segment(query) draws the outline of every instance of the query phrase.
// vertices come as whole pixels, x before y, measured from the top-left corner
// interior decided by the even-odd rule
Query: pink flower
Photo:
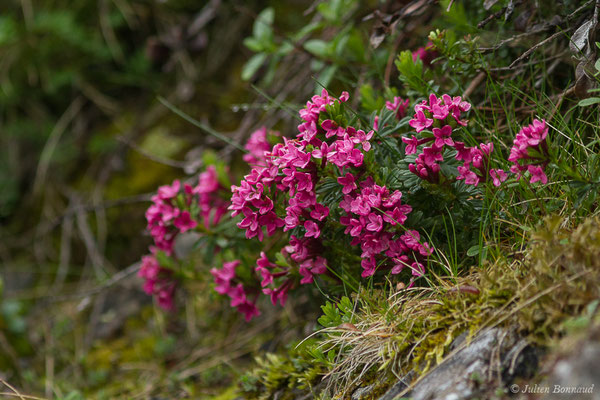
[[[198,225],[197,221],[191,219],[190,213],[187,211],[183,211],[174,221],[174,226],[177,228],[183,233],[189,230],[194,228]]]
[[[455,143],[454,147],[457,152],[456,159],[464,161],[465,164],[470,164],[472,160],[472,155],[471,148],[464,145],[464,143],[460,142],[455,142]]]
[[[157,301],[159,306],[160,307],[165,310],[170,311],[174,309],[174,295],[176,287],[174,283],[170,283],[165,285],[160,288],[156,294]]]
[[[358,219],[351,218],[349,222],[350,223],[348,227],[350,230],[347,229],[348,233],[350,233],[351,236],[355,237],[359,236],[363,227],[363,226],[362,222]]]
[[[277,229],[283,227],[285,224],[284,220],[280,219],[274,212],[270,211],[269,212],[261,216],[258,220],[261,225],[266,227],[267,233],[270,237],[274,234]]]
[[[363,271],[361,275],[364,278],[371,276],[375,274],[376,267],[375,258],[373,257],[362,258],[361,264]]]
[[[307,266],[303,265],[309,262],[309,261],[304,262],[299,268],[299,272],[302,277],[300,281],[301,284],[308,284],[313,282],[313,275],[310,270]]]
[[[501,169],[490,169],[490,176],[492,177],[493,183],[494,186],[498,187],[500,186],[502,182],[506,181],[507,177],[507,174]]]
[[[272,148],[267,139],[267,130],[264,126],[252,133],[250,137],[244,147],[249,152],[243,156],[243,160],[252,165],[265,165],[265,153],[269,151]]]
[[[417,152],[417,147],[419,143],[418,139],[414,135],[410,138],[402,137],[402,141],[406,144],[405,150],[405,154],[407,155],[414,154]]]
[[[235,260],[231,262],[227,262],[223,264],[223,268],[219,270],[219,269],[214,268],[209,271],[213,275],[216,286],[215,287],[215,291],[222,295],[228,293],[231,289],[230,283],[235,277],[235,271],[236,267],[240,264],[240,260]]]
[[[423,265],[421,263],[415,262],[411,264],[411,271],[413,276],[419,277],[423,275],[425,270]]]
[[[416,62],[418,58],[422,61],[424,66],[429,67],[431,66],[431,62],[437,57],[439,53],[434,49],[434,45],[431,41],[426,46],[420,47],[412,53],[413,62]]]
[[[355,136],[352,137],[352,142],[356,144],[360,143],[364,151],[367,152],[371,149],[371,145],[369,141],[372,137],[374,133],[373,129],[367,133],[366,133],[362,130],[358,130],[355,135]]]
[[[239,312],[244,315],[245,321],[248,322],[254,317],[256,317],[260,315],[261,314],[255,304],[248,301],[245,301],[236,307],[238,311]]]
[[[322,122],[321,127],[326,131],[325,136],[326,138],[330,138],[330,137],[342,135],[345,133],[345,129],[342,127],[338,126],[336,122],[328,119]]]
[[[310,213],[311,218],[315,219],[316,220],[321,221],[329,215],[329,208],[319,203],[317,203],[314,207],[314,208]]]
[[[176,281],[173,280],[172,275],[172,271],[161,267],[154,255],[148,255],[143,257],[142,258],[142,264],[138,273],[139,276],[145,279],[143,289],[147,294],[155,296],[159,306],[166,310],[172,310],[174,307],[174,295],[176,288]]]
[[[454,143],[451,137],[452,133],[452,128],[450,125],[446,125],[440,129],[441,128],[433,128],[432,132],[433,132],[435,139],[435,144],[439,149],[445,145],[453,146]]]
[[[342,193],[347,194],[348,194],[358,187],[356,185],[354,176],[350,173],[345,173],[347,174],[343,177],[339,177],[337,178],[337,182],[342,185],[343,185]]]
[[[162,200],[169,200],[177,196],[181,187],[180,181],[179,180],[175,180],[172,184],[171,186],[167,185],[166,185],[159,187],[158,192],[158,197]]]
[[[246,302],[247,300],[246,294],[244,290],[243,285],[242,283],[238,283],[238,285],[237,285],[231,289],[228,293],[231,299],[230,304],[231,307],[235,307]]]
[[[434,119],[443,120],[449,115],[449,110],[447,106],[439,104],[440,103],[435,103],[431,105],[431,107],[432,115]]]
[[[447,94],[443,94],[442,98],[445,104],[451,108],[452,110],[456,109],[460,111],[465,112],[469,111],[471,107],[471,104],[467,102],[462,100],[460,96],[457,96],[453,98]]]
[[[423,111],[419,110],[420,111],[416,111],[416,113],[414,117],[409,121],[409,125],[415,129],[417,133],[419,133],[424,130],[430,127],[433,123],[433,119],[430,119],[426,117]]]
[[[467,167],[465,166],[459,166],[458,169],[459,174],[456,179],[459,180],[465,179],[465,184],[477,186],[479,182],[479,177]]]
[[[393,102],[386,101],[385,105],[388,110],[396,112],[396,119],[399,120],[406,116],[406,112],[408,108],[409,103],[409,99],[403,100],[399,97],[395,96]]]
[[[425,165],[432,167],[431,166],[437,161],[443,161],[443,157],[441,152],[441,148],[437,148],[435,145],[431,147],[427,147],[423,148],[422,159]]]
[[[304,222],[304,226],[306,230],[305,237],[314,237],[315,239],[319,237],[321,232],[320,231],[318,225],[313,221],[308,220]]]
[[[532,184],[538,181],[545,185],[548,181],[547,177],[544,172],[542,168],[540,166],[530,165],[529,165],[527,170],[531,175],[530,183]]]
[[[153,294],[154,290],[154,286],[158,279],[160,267],[156,259],[153,255],[147,255],[142,257],[142,261],[140,269],[137,275],[145,279],[145,282],[143,287],[144,291],[148,294]]]
[[[210,164],[204,172],[199,175],[199,182],[198,186],[194,190],[195,193],[210,193],[214,192],[218,189],[219,185],[217,177],[216,167]]]
[[[325,274],[327,271],[327,260],[322,257],[318,256],[314,259],[314,263],[312,268],[312,272],[315,274]]]
[[[299,283],[304,284],[312,283],[314,275],[327,273],[327,264],[325,259],[321,257],[317,257],[313,259],[307,259],[300,265],[299,270],[300,275],[303,277]]]
[[[399,257],[393,258],[394,265],[391,271],[390,270],[391,274],[399,274],[405,267],[409,266],[408,261],[409,263],[409,259],[407,255],[402,255]]]
[[[383,226],[383,221],[381,216],[373,213],[372,213],[368,215],[369,224],[366,225],[366,229],[370,231],[376,232],[380,232],[382,230]]]

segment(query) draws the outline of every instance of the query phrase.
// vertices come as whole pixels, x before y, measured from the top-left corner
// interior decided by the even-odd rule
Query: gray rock
[[[371,384],[366,386],[357,388],[352,394],[351,399],[352,400],[363,400],[369,398],[375,388],[375,384]]]
[[[411,372],[404,377],[391,387],[379,400],[392,400],[396,399],[399,395],[408,389],[410,383],[413,378],[414,374],[415,373]]]
[[[570,351],[568,355],[563,358],[558,360],[554,365],[547,381],[538,385],[545,395],[541,399],[548,400],[561,400],[565,399],[590,400],[600,400],[600,329],[596,329],[586,338],[580,341],[576,347]]]
[[[513,379],[521,374],[533,374],[538,364],[538,356],[537,351],[516,334],[515,330],[492,328],[480,333],[467,347],[464,342],[466,335],[460,335],[451,346],[454,352],[443,362],[420,379],[408,394],[406,384],[412,379],[408,377],[391,387],[388,391],[380,400],[396,400],[402,398],[410,398],[414,400],[463,400],[479,398],[492,398],[499,387],[503,391]]]

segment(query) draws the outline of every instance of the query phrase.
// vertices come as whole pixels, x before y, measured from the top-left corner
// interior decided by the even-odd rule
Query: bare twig
[[[533,46],[516,59],[510,64],[508,68],[512,69],[521,61],[526,58],[535,51],[539,48],[545,45],[560,36],[572,30],[574,28],[569,28],[565,30],[557,32]]]
[[[100,293],[132,275],[138,271],[141,263],[137,262],[111,276],[107,281],[88,290],[84,290],[77,293],[62,295],[49,294],[50,298],[50,302],[58,302],[69,301],[95,295]]]
[[[132,149],[141,155],[150,160],[160,164],[166,165],[171,167],[184,169],[188,166],[188,162],[179,161],[157,156],[150,153],[143,149],[130,139],[123,136],[118,136],[117,140],[125,144]]]
[[[125,63],[125,58],[115,33],[109,20],[109,16],[110,12],[109,7],[107,0],[100,0],[98,5],[99,9],[99,19],[100,23],[101,31],[106,43],[109,50],[112,55],[114,60],[121,64]]]
[[[26,398],[21,394],[19,392],[19,391],[14,388],[14,387],[4,380],[0,378],[0,383],[5,385],[6,386],[11,390],[14,392],[15,397],[18,397],[23,400]]]
[[[33,191],[37,195],[40,191],[43,183],[45,183],[48,169],[54,152],[62,136],[73,119],[78,114],[85,102],[83,96],[79,96],[73,100],[58,121],[51,132],[47,141],[41,153],[34,180]]]

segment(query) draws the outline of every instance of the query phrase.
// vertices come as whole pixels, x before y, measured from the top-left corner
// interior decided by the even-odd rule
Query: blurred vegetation
[[[189,321],[153,312],[150,299],[142,293],[134,276],[138,259],[148,245],[143,214],[151,193],[161,184],[183,174],[192,174],[201,168],[201,153],[208,147],[222,152],[219,156],[230,160],[232,151],[171,113],[156,100],[160,94],[211,126],[242,140],[256,120],[249,117],[240,129],[243,116],[235,105],[251,102],[254,96],[238,75],[248,53],[241,41],[251,32],[254,16],[270,3],[261,1],[109,0],[58,1],[54,0],[10,0],[0,3],[0,279],[3,289],[0,304],[0,378],[23,391],[51,398],[114,398],[138,391],[148,383],[157,384],[157,377],[170,381],[165,367],[180,363],[183,370],[198,362],[200,355],[188,353],[188,348],[231,346],[224,333],[239,323],[232,315],[193,301],[188,306]],[[208,388],[219,382],[231,382],[230,368],[222,365],[224,360],[247,354],[248,340],[239,342],[234,353],[215,352],[212,362],[192,376]],[[296,13],[299,5],[293,2],[283,6],[288,14]],[[185,379],[180,389],[169,388],[169,393],[189,393]],[[199,335],[203,329],[219,332],[217,337]],[[275,332],[261,336],[267,342]],[[141,372],[153,378],[139,380]]]

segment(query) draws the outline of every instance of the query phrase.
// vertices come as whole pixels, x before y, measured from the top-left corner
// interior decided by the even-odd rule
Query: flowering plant
[[[478,224],[477,209],[482,206],[474,191],[484,182],[499,187],[508,177],[503,169],[491,168],[494,145],[490,142],[468,147],[463,138],[469,138],[467,114],[472,106],[460,97],[430,95],[428,99],[415,104],[413,118],[405,118],[410,101],[396,96],[368,122],[348,106],[349,93],[343,92],[338,99],[323,89],[322,94],[313,96],[299,112],[301,120],[294,138],[271,135],[279,141],[271,146],[267,129],[263,127],[253,133],[245,146],[247,153],[243,158],[251,170],[238,184],[231,186],[230,195],[218,179],[215,166],[209,166],[195,187],[175,181],[172,185],[160,187],[147,214],[148,228],[154,240],[150,256],[144,257],[140,275],[146,280],[145,291],[156,295],[161,306],[172,308],[177,275],[170,263],[178,258],[173,249],[178,236],[192,230],[201,236],[220,235],[235,224],[238,232],[228,232],[227,243],[251,242],[256,246],[210,247],[210,272],[216,293],[229,298],[230,305],[242,313],[247,321],[260,314],[258,303],[261,293],[269,297],[272,304],[286,304],[290,291],[319,280],[322,284],[355,286],[357,272],[363,278],[399,275],[410,287],[432,267],[434,249],[429,240],[444,244],[435,251],[445,251],[443,235],[434,228],[447,222],[441,208],[452,202],[450,215],[462,233],[461,248],[474,243],[467,227]],[[530,172],[533,181],[543,181],[541,169],[547,164],[546,129],[544,123],[537,120],[518,134],[510,158],[513,173]],[[389,165],[396,165],[395,173],[390,173]]]

